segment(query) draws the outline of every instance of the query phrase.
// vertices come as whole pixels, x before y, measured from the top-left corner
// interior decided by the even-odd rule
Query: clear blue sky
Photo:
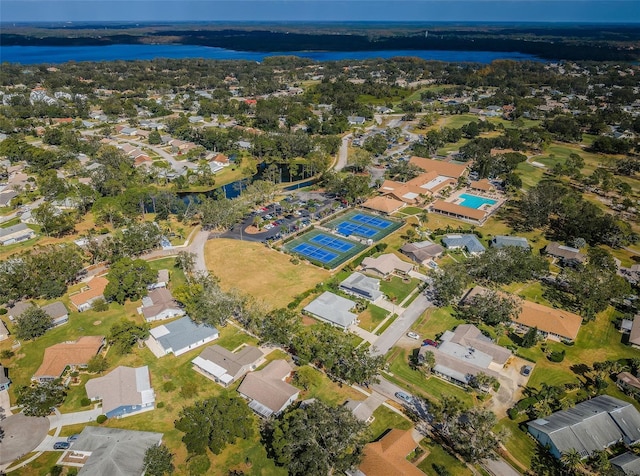
[[[0,0],[0,22],[56,21],[330,21],[469,21],[568,22],[609,22],[640,23],[640,0],[339,0],[99,0]]]

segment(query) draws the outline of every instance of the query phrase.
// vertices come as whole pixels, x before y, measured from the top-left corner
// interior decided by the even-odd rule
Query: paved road
[[[188,251],[194,253],[196,257],[194,267],[194,271],[207,272],[204,250],[205,244],[209,236],[209,232],[204,230],[200,230],[195,236],[193,240],[188,247]]]
[[[521,476],[521,473],[517,471],[511,466],[502,458],[498,458],[497,460],[485,460],[481,463],[484,468],[491,474],[497,476]]]
[[[102,408],[94,408],[94,409],[85,411],[69,413],[62,413],[56,412],[55,414],[48,417],[50,424],[50,430],[59,427],[94,421],[98,416],[102,414]]]
[[[404,335],[423,312],[433,305],[423,293],[420,293],[410,306],[392,323],[378,339],[372,349],[371,353],[376,356],[386,354],[397,341]]]
[[[345,168],[347,164],[348,152],[348,145],[352,137],[352,134],[347,134],[342,138],[342,142],[338,154],[338,159],[335,165],[334,170],[339,171]]]

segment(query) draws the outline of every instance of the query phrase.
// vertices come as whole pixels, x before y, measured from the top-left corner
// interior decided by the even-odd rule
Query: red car
[[[423,346],[427,346],[428,345],[436,347],[438,346],[438,343],[435,341],[431,339],[425,339],[423,342]]]

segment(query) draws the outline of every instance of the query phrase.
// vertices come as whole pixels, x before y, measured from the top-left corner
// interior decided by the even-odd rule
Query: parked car
[[[65,450],[70,448],[70,443],[68,442],[60,441],[62,442],[58,442],[54,443],[53,448],[55,450]]]
[[[437,347],[438,345],[439,344],[435,341],[431,339],[425,339],[423,342],[423,346],[428,346],[426,345]]]
[[[521,370],[521,374],[524,376],[529,376],[532,370],[532,366],[528,365],[524,365]]]
[[[395,393],[395,397],[400,399],[404,401],[409,404],[413,402],[413,397],[410,395],[404,392],[403,392],[400,391]]]
[[[419,341],[420,337],[417,333],[413,332],[408,332],[407,335],[408,337]]]

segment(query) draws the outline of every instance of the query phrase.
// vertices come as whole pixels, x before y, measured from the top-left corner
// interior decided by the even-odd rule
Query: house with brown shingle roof
[[[104,291],[109,282],[105,277],[100,276],[96,276],[86,283],[86,286],[79,292],[69,296],[71,302],[76,308],[80,312],[90,309],[94,301],[101,298],[104,298]]]
[[[484,178],[486,179],[481,179],[477,181],[471,181],[469,185],[470,188],[481,192],[490,192],[495,190],[495,188],[488,179]]]
[[[416,156],[412,156],[409,161],[409,163],[418,167],[428,172],[436,172],[438,175],[457,179],[462,176],[467,172],[467,166],[463,164],[456,164],[440,160],[429,159]]]
[[[429,207],[429,211],[458,219],[480,224],[484,223],[484,222],[488,216],[487,212],[480,209],[476,209],[441,200],[435,200]]]
[[[262,370],[247,374],[237,390],[240,395],[249,401],[249,407],[258,414],[266,419],[273,415],[277,415],[283,411],[299,397],[299,390],[285,381],[290,376],[293,369],[289,363],[282,359],[272,361]]]
[[[395,273],[401,276],[407,276],[412,269],[413,271],[414,265],[403,260],[393,253],[389,253],[374,257],[366,257],[362,262],[362,268],[364,272],[373,274],[377,276],[385,278]]]
[[[358,469],[366,476],[425,476],[425,474],[405,458],[419,445],[413,439],[411,430],[405,430],[393,429],[379,440],[375,442],[367,444],[364,448],[364,457]]]
[[[185,315],[185,311],[178,304],[173,297],[170,291],[166,288],[161,287],[150,291],[142,300],[142,306],[138,309],[138,313],[143,315],[146,322],[151,322]]]
[[[33,376],[32,380],[40,382],[44,382],[53,380],[60,378],[66,367],[77,368],[82,368],[86,367],[90,359],[99,353],[105,342],[105,336],[84,336],[75,341],[70,341],[56,344],[45,349],[44,355],[42,363]]]

